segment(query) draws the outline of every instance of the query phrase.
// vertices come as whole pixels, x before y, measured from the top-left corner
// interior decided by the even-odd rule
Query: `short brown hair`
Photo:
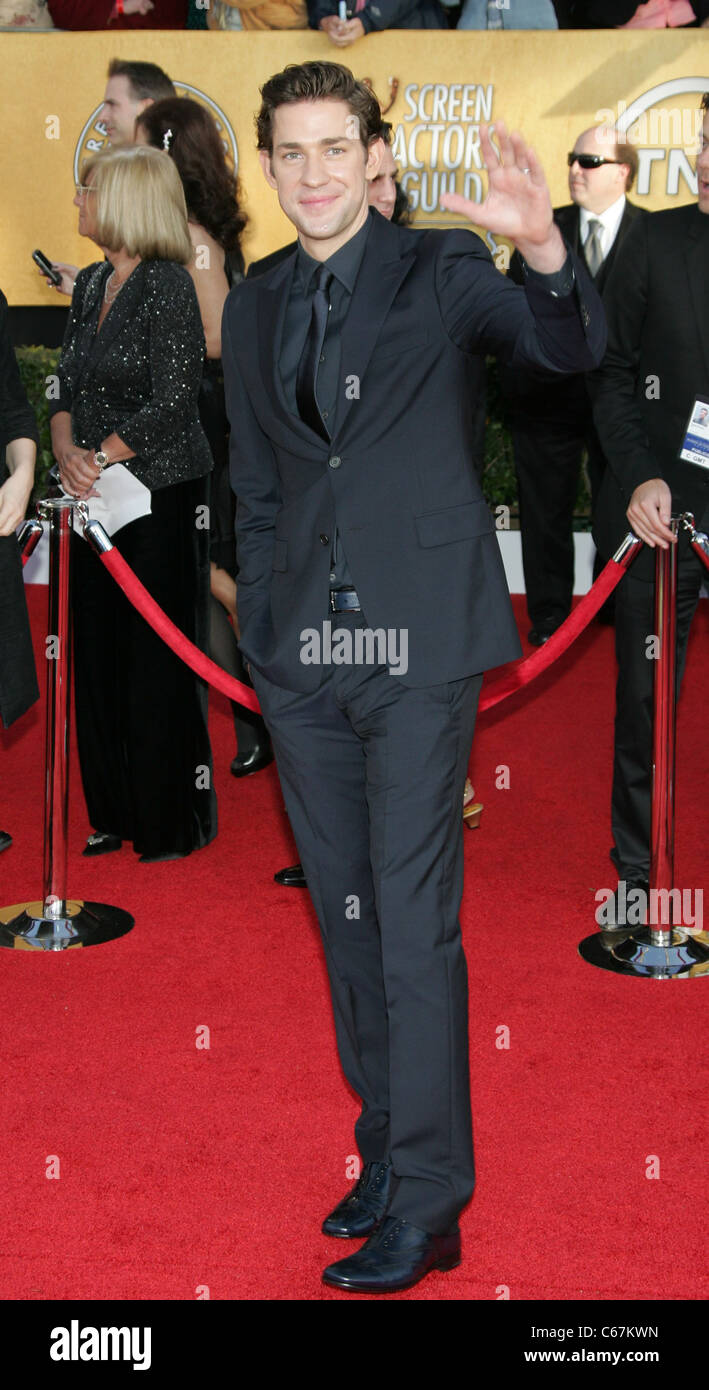
[[[351,71],[341,64],[325,61],[309,61],[302,64],[290,64],[284,70],[270,78],[261,88],[262,106],[256,118],[257,148],[272,154],[273,144],[273,114],[279,106],[305,101],[330,100],[342,100],[348,104],[353,115],[357,118],[359,135],[366,152],[373,140],[381,137],[382,117],[378,101],[366,84],[355,79]]]
[[[630,192],[638,172],[638,154],[634,145],[619,139],[616,144],[616,158],[620,164],[627,164],[629,167],[629,173],[626,179],[625,191]]]
[[[157,65],[149,62],[123,60],[115,58],[109,63],[108,78],[124,76],[128,81],[132,96],[135,101],[151,99],[155,101],[176,95],[175,87],[168,75]]]

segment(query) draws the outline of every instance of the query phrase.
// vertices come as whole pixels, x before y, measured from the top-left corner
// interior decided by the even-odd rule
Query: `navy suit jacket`
[[[508,420],[519,429],[534,429],[537,434],[548,429],[556,438],[563,427],[576,436],[588,434],[592,425],[592,408],[584,375],[559,380],[523,367],[506,367],[499,372]],[[627,200],[616,237],[594,281],[595,288],[601,297],[619,249],[635,220],[650,214]],[[567,244],[586,264],[580,239],[580,208],[573,203],[554,209],[554,218]],[[508,274],[515,283],[524,284],[521,258],[516,251],[512,256]]]
[[[294,253],[266,274],[242,282],[228,296],[223,317],[223,359],[227,407],[231,422],[231,482],[237,497],[238,602],[243,655],[272,681],[292,691],[313,691],[322,679],[322,668],[301,663],[302,634],[327,620],[331,539],[337,525],[368,627],[408,631],[408,671],[398,679],[415,688],[459,679],[516,658],[520,650],[492,517],[472,465],[472,412],[467,398],[470,354],[495,352],[562,372],[585,371],[599,363],[606,343],[602,306],[579,259],[573,258],[578,283],[570,296],[556,297],[532,276],[523,290],[499,274],[482,240],[470,231],[423,231],[395,226],[370,209],[371,228],[342,336],[341,384],[334,436],[328,444],[287,408],[278,367],[285,312],[296,259]]]

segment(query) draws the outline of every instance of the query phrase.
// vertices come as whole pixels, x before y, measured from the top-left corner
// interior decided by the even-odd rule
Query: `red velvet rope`
[[[173,652],[197,674],[229,698],[256,712],[260,712],[260,706],[254,690],[235,679],[210,659],[193,644],[186,637],[165,614],[140,581],[114,545],[110,550],[99,553],[99,557],[130,601]]]
[[[483,690],[478,707],[479,712],[485,711],[525,686],[553,664],[572,644],[594,617],[615,588],[625,571],[625,566],[611,559],[606,565],[592,587],[580,601],[566,620],[552,635],[547,642],[529,657],[519,661],[506,673],[490,682]]]
[[[256,712],[261,709],[254,691],[231,676],[193,645],[165,614],[130,568],[114,545],[109,551],[96,552],[128,599],[179,658],[187,664],[194,672],[232,700]],[[625,572],[625,566],[611,559],[589,591],[566,620],[545,645],[528,658],[518,662],[503,676],[490,683],[481,698],[478,710],[486,710],[525,686],[550,666],[566,651],[596,614]]]

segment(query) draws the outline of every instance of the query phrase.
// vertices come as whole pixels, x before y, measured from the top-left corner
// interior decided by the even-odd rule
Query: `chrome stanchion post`
[[[35,519],[25,519],[17,534],[18,543],[23,562],[27,561],[36,547],[43,533],[43,528],[41,522]]]
[[[709,569],[709,537],[706,533],[698,531],[695,524],[695,519],[693,513],[685,512],[680,518],[684,529],[688,531],[690,536],[690,543],[694,551],[702,560],[706,568]]]
[[[633,928],[609,950],[600,933],[586,939],[579,948],[583,957],[592,964],[626,975],[658,979],[699,977],[708,972],[709,947],[674,926],[674,799],[676,748],[676,653],[677,541],[664,549],[656,546],[655,589],[655,637],[658,645],[653,694],[653,758],[648,921],[646,925]],[[660,922],[660,904],[668,906],[668,922]],[[670,525],[677,538],[680,518],[673,517]]]
[[[43,898],[44,916],[49,919],[61,919],[65,916],[66,894],[66,869],[68,834],[68,768],[71,662],[70,553],[72,515],[76,503],[71,499],[61,497],[40,505],[40,513],[49,523],[49,600],[47,645],[48,675],[46,709],[46,754]]]
[[[674,787],[676,752],[676,611],[677,589],[677,542],[666,549],[656,548],[655,611],[655,629],[659,644],[659,656],[654,685],[653,712],[653,768],[651,825],[650,890],[654,889],[657,903],[657,889],[672,889],[674,882]],[[666,931],[660,930],[650,921],[650,939],[654,946],[669,947],[672,939],[671,920]],[[676,539],[678,528],[677,519],[672,519],[671,528]],[[671,919],[675,905],[669,898]]]
[[[100,903],[67,899],[69,744],[71,673],[71,618],[70,585],[72,517],[76,509],[86,524],[89,515],[84,503],[62,496],[41,501],[38,513],[49,523],[49,594],[47,648],[48,676],[47,680],[43,900],[0,908],[0,943],[1,947],[50,950],[98,944],[125,934],[134,924],[134,918],[124,910]],[[28,545],[38,523],[31,523],[32,531],[25,534]]]

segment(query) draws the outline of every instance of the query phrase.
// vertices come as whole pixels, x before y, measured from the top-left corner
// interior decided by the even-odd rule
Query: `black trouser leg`
[[[573,518],[583,446],[583,436],[539,428],[517,426],[512,430],[515,464],[518,482],[523,561],[528,614],[535,629],[549,630],[561,624],[570,612],[574,579],[574,557]]]
[[[646,879],[649,875],[651,820],[653,699],[653,688],[656,663],[648,654],[648,638],[655,633],[654,584],[638,580],[629,571],[621,580],[616,590],[616,651],[618,662],[612,802],[611,814],[614,844],[611,855],[621,879]],[[683,674],[689,630],[697,604],[703,569],[702,562],[691,549],[684,535],[680,535],[678,562],[677,625],[677,689],[678,695]]]
[[[472,1193],[474,1176],[468,1069],[467,975],[458,919],[462,887],[462,798],[480,684],[479,677],[421,690],[406,688],[383,667],[335,667],[315,692],[303,695],[277,688],[256,672],[254,682],[271,732],[287,808],[321,929],[331,983],[338,1047],[344,1072],[363,1102],[356,1135],[365,1162],[391,1154],[397,1184],[390,1211],[435,1234],[447,1231]]]

